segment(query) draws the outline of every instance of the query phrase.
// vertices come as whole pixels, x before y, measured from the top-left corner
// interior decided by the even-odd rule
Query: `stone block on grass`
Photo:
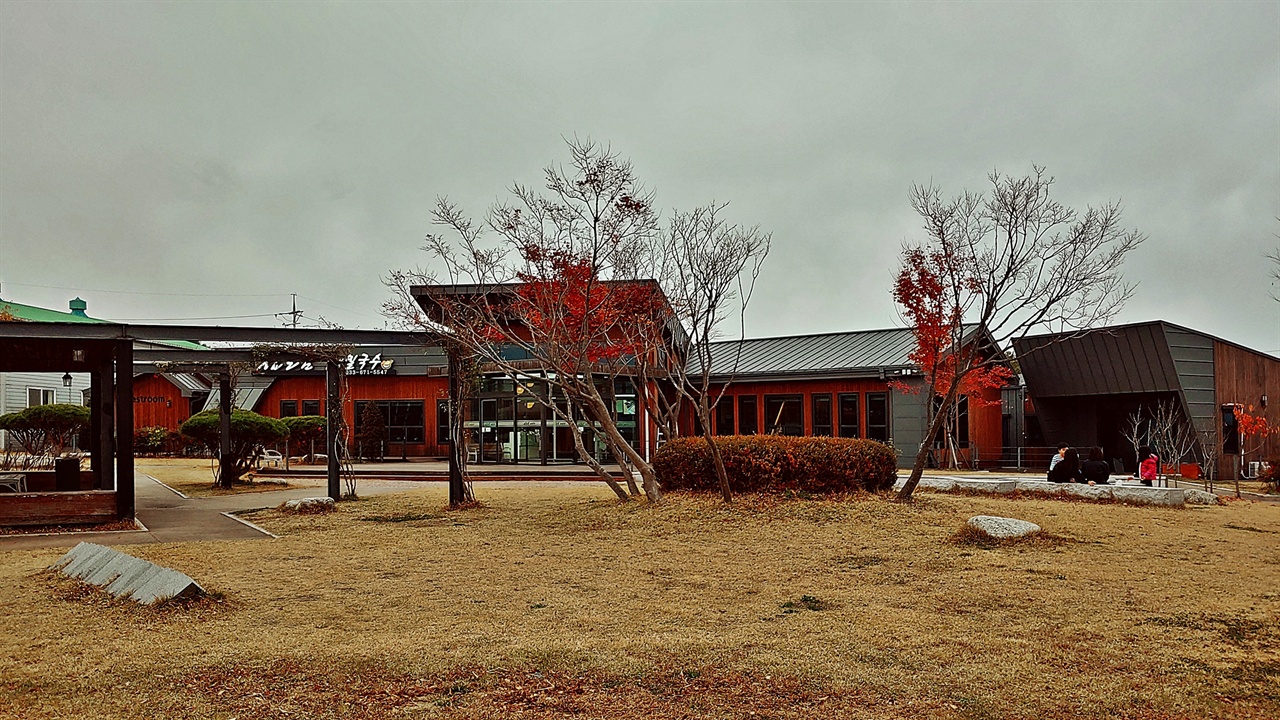
[[[1185,501],[1185,494],[1183,489],[1177,488],[1166,488],[1129,485],[1112,486],[1112,497],[1118,501],[1135,504],[1167,506],[1182,506]]]
[[[283,505],[283,511],[302,514],[315,514],[331,512],[335,509],[335,501],[331,498],[326,496],[324,497],[315,497],[295,499],[286,501]]]
[[[1010,480],[994,480],[963,478],[958,478],[954,480],[954,489],[967,490],[996,494],[1013,493],[1017,487],[1016,481]]]
[[[980,515],[972,517],[967,521],[967,525],[998,539],[1008,539],[1022,537],[1041,531],[1041,527],[1036,524],[1018,519],[995,516]]]
[[[123,553],[108,547],[82,541],[64,555],[50,567],[65,575],[102,588],[115,597],[128,599],[146,605],[173,599],[197,597],[205,594],[204,589],[187,575]]]
[[[1213,493],[1197,489],[1183,488],[1185,504],[1194,505],[1217,505],[1221,504],[1221,500]]]

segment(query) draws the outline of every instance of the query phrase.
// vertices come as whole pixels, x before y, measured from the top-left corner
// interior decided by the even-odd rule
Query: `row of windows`
[[[866,393],[866,430],[862,432],[861,393],[810,394],[810,411],[812,436],[864,437],[887,442],[889,438],[888,393]],[[716,407],[715,430],[718,435],[750,435],[760,433],[758,410],[759,395],[739,395],[723,397]],[[804,436],[804,395],[798,394],[764,395],[764,433],[797,436]]]
[[[279,417],[316,416],[321,415],[321,400],[281,400]]]

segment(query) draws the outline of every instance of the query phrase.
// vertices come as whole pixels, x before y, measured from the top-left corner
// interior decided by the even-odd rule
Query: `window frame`
[[[832,393],[817,393],[810,395],[811,435],[817,437],[823,436],[830,437],[834,435],[833,412],[833,400]],[[826,404],[826,418],[825,423],[819,421],[819,404]]]
[[[845,438],[862,438],[862,405],[860,392],[845,392],[838,394],[835,419],[840,437]],[[853,414],[853,424],[845,423],[845,414],[846,400],[852,400]],[[853,432],[848,432],[851,427]]]
[[[781,393],[764,395],[765,423],[765,433],[793,437],[804,437],[804,395],[796,393]],[[776,403],[780,402],[781,406],[776,414],[779,418],[787,411],[787,403],[796,402],[795,418],[799,423],[779,423],[775,425],[770,417],[775,415],[770,408],[770,402]],[[796,432],[786,432],[785,428],[798,427]]]
[[[752,435],[759,434],[758,395],[752,394],[741,394],[736,396],[737,400],[737,426],[739,435]],[[750,412],[744,412],[744,406],[749,406]]]

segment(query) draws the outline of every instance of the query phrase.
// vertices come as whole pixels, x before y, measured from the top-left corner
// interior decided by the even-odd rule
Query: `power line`
[[[286,293],[241,294],[233,293],[172,293],[110,290],[20,283],[6,281],[4,285],[33,288],[69,290],[79,292],[89,292],[115,294],[154,296],[208,297],[277,297],[286,295]]]
[[[194,320],[242,319],[247,318],[276,317],[278,313],[223,316],[195,317],[163,318],[121,318],[113,320],[115,322],[172,322]]]

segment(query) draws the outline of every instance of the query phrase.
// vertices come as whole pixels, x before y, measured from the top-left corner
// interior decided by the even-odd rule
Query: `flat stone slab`
[[[118,551],[108,547],[82,541],[49,567],[64,575],[101,587],[116,598],[126,598],[145,605],[149,605],[169,599],[194,597],[206,594],[205,590],[190,577],[182,573]]]
[[[950,477],[922,476],[916,488],[923,488],[933,490],[945,491],[955,489],[956,480]],[[908,478],[899,478],[894,485],[894,489],[901,489],[905,484]]]
[[[1113,498],[1118,501],[1137,504],[1172,506],[1180,506],[1185,504],[1185,491],[1180,488],[1162,488],[1137,485],[1118,485],[1111,486]]]
[[[1007,539],[1021,537],[1041,531],[1041,527],[1036,524],[1018,519],[993,516],[980,515],[972,517],[967,521],[967,525],[976,529],[980,530],[997,539]]]
[[[969,490],[999,494],[1014,492],[1017,487],[1016,481],[1008,480],[994,480],[963,478],[956,478],[954,482],[955,489]]]

